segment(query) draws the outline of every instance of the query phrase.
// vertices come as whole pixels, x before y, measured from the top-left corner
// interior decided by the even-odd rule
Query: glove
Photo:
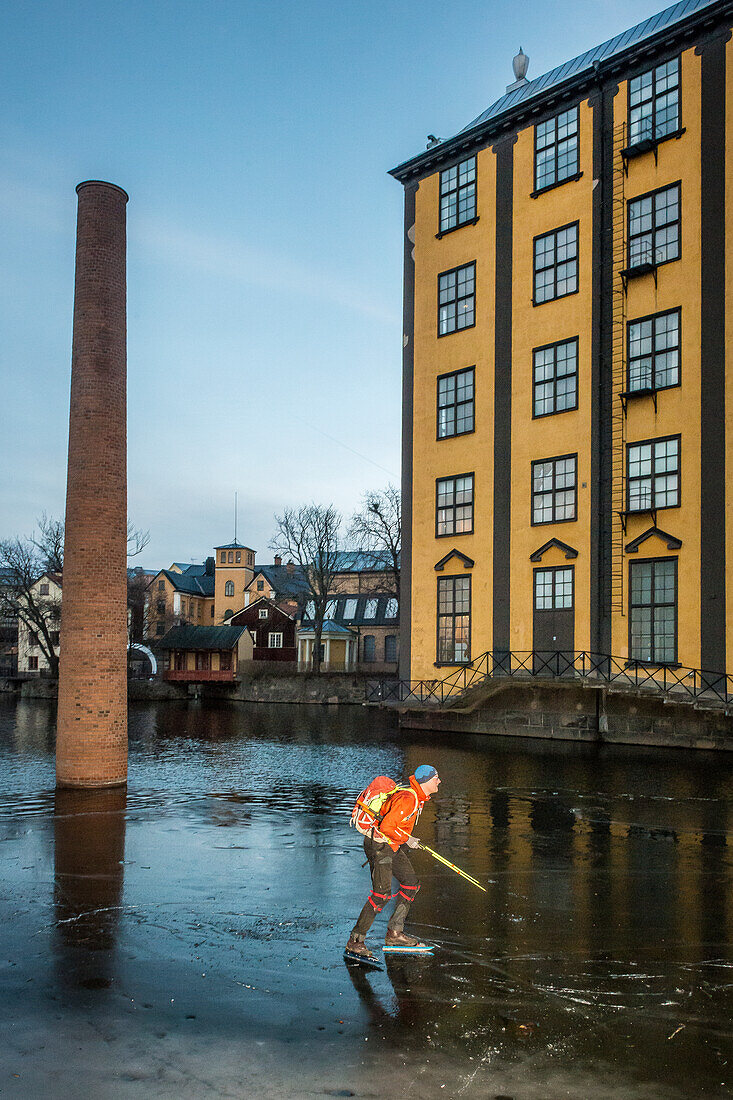
[[[420,847],[420,843],[418,839],[413,836],[409,836],[407,839],[406,844],[410,849],[416,849]]]

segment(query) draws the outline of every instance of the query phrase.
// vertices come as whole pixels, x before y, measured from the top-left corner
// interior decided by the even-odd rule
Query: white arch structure
[[[128,644],[128,652],[132,650],[138,651],[146,656],[150,662],[151,666],[151,675],[154,676],[157,674],[157,661],[152,651],[147,647],[136,643]]]

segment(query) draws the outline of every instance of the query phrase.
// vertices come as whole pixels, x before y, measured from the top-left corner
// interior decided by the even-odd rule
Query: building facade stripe
[[[415,277],[414,248],[416,197],[419,184],[405,186],[403,285],[403,338],[401,518],[400,611],[400,637],[399,676],[404,679],[411,678],[412,520],[414,381],[414,345]]]

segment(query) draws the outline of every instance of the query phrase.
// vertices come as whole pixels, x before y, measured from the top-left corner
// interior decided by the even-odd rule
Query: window
[[[629,81],[629,145],[633,146],[646,141],[656,141],[677,131],[680,123],[679,100],[679,58],[675,58]]]
[[[385,638],[385,662],[394,663],[397,661],[397,639],[396,635],[387,635]]]
[[[680,311],[679,309],[628,322],[628,392],[662,389],[677,385],[680,380]]]
[[[675,663],[677,658],[677,558],[630,562],[630,595],[629,654],[632,659],[656,664]]]
[[[232,609],[226,609],[224,613],[224,620],[228,619],[232,617],[234,613]]]
[[[210,617],[214,619],[215,611],[213,603],[210,607]]]
[[[160,591],[164,591],[165,589],[165,580],[166,579],[162,578],[158,581],[158,590]]]
[[[440,234],[475,220],[476,214],[476,160],[475,156],[441,172],[440,177]]]
[[[241,563],[241,552],[237,551],[235,557],[235,562],[237,563]]]
[[[447,663],[452,664],[464,663],[470,661],[470,624],[471,576],[438,578],[437,660],[439,664]]]
[[[231,581],[227,581],[225,584],[225,597],[234,597],[234,583]]]
[[[165,626],[164,622],[158,621],[156,624],[156,635],[159,636],[165,634]]]
[[[263,591],[264,589],[264,580],[261,579],[257,581],[256,586],[257,591]]]
[[[315,605],[313,601],[310,601],[306,604],[304,616],[306,619],[313,620],[315,616]]]
[[[233,563],[233,551],[229,551],[228,556],[228,563]]]
[[[535,129],[535,190],[538,191],[564,181],[577,175],[579,168],[578,122],[578,106],[537,125]]]
[[[41,583],[39,591],[40,595],[49,595],[49,583]]]
[[[269,612],[267,608],[260,608],[259,611],[259,619],[267,619],[269,615]]]
[[[220,651],[219,656],[219,667],[221,671],[230,671],[232,667],[232,651]]]
[[[677,506],[679,502],[680,448],[680,436],[648,441],[628,445],[628,498],[627,507],[630,512]]]
[[[473,532],[473,495],[474,477],[472,473],[449,478],[438,479],[436,483],[436,537]]]
[[[438,335],[443,336],[473,326],[475,322],[475,262],[441,273],[438,277]]]
[[[165,600],[157,600],[156,603],[156,610],[159,615],[164,615],[166,610],[166,604]]]
[[[28,656],[28,667],[29,671],[38,671],[38,656]]]
[[[398,615],[398,602],[397,598],[392,597],[387,600],[385,615],[385,619],[396,619]]]
[[[363,662],[374,662],[376,658],[376,644],[375,637],[370,635],[365,635],[363,638]]]
[[[363,617],[365,619],[372,619],[376,618],[378,606],[378,599],[372,598],[366,599]]]
[[[472,368],[437,377],[437,439],[446,438],[474,431],[474,368]]]
[[[221,564],[225,564],[226,562],[226,552],[222,551],[220,560]]]
[[[577,337],[570,340],[534,349],[533,354],[533,416],[536,418],[575,409],[578,405],[578,341]]]
[[[578,222],[534,239],[534,293],[533,304],[536,305],[568,295],[578,290]]]
[[[678,259],[680,254],[680,183],[670,186],[629,201],[628,208],[628,266],[630,270],[647,265],[655,266]]]
[[[358,602],[356,598],[349,598],[345,600],[343,615],[343,620],[350,620],[354,619],[356,615],[357,605]]]
[[[573,567],[568,567],[547,569],[538,569],[534,571],[534,606],[536,610],[546,610],[573,609]]]
[[[37,631],[29,630],[29,646],[34,647],[39,645],[39,639]]]
[[[280,632],[271,632],[268,636],[268,648],[275,649],[283,647],[283,634]]]
[[[538,525],[546,523],[576,520],[577,474],[577,454],[532,462],[532,525]]]
[[[338,600],[329,600],[326,607],[325,618],[330,620],[334,620],[337,615]]]

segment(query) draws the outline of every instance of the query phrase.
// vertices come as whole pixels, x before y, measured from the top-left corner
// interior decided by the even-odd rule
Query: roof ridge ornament
[[[530,83],[526,77],[527,72],[530,59],[523,51],[520,45],[519,53],[513,59],[512,65],[515,81],[506,87],[506,93],[509,93]]]

